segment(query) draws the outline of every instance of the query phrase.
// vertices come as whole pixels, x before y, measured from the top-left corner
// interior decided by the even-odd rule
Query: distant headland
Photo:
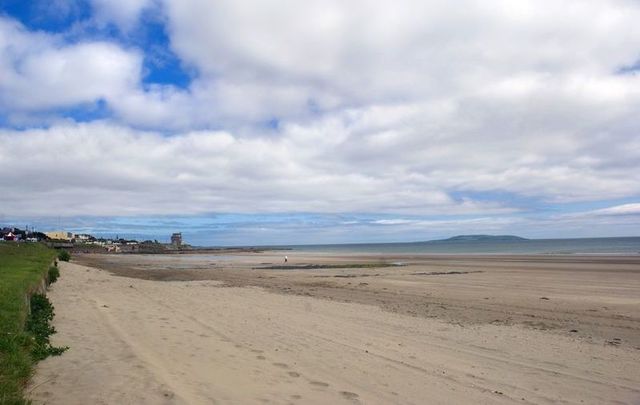
[[[439,240],[437,241],[456,242],[483,241],[501,242],[508,241],[524,241],[529,239],[513,235],[493,235],[479,234],[477,235],[459,235],[445,239]]]

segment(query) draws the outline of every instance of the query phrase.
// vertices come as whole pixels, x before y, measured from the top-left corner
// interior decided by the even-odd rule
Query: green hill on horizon
[[[524,241],[529,239],[513,235],[496,235],[479,234],[475,235],[459,235],[448,238],[439,241],[456,242],[479,241]]]

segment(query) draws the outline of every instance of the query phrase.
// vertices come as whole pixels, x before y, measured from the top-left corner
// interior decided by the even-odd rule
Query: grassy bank
[[[27,244],[5,243],[0,242],[0,404],[20,404],[24,403],[22,390],[31,373],[34,361],[30,352],[33,345],[33,336],[24,330],[27,317],[27,304],[25,300],[26,294],[40,282],[47,272],[51,263],[56,256],[56,252],[40,244]]]

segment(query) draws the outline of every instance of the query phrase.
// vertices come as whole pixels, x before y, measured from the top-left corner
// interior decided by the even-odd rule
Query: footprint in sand
[[[260,355],[255,357],[260,360],[264,360],[267,358],[264,356]]]
[[[300,377],[300,374],[298,372],[292,371],[287,373],[289,374],[288,375],[295,378]]]
[[[283,363],[271,363],[275,366],[281,368],[288,368],[289,366],[287,364]]]
[[[329,387],[329,384],[325,382],[317,381],[310,381],[310,384],[315,386],[322,387]]]
[[[167,398],[173,398],[175,396],[173,392],[165,391],[163,394],[164,397]]]
[[[356,399],[360,396],[357,394],[352,392],[346,391],[341,391],[340,394],[344,397],[348,399]]]

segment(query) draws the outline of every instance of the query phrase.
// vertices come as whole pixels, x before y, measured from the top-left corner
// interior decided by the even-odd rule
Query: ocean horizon
[[[419,254],[423,253],[446,254],[587,254],[640,255],[640,236],[630,237],[574,238],[560,239],[476,240],[440,240],[408,242],[372,243],[318,244],[300,245],[278,245],[256,246],[252,247],[276,250],[288,250],[298,252],[366,253],[405,254]]]

